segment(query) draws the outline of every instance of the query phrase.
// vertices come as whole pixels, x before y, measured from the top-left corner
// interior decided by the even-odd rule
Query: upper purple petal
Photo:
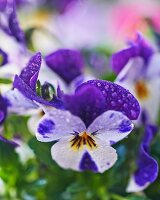
[[[84,65],[83,58],[80,53],[79,51],[66,49],[61,49],[45,57],[47,58],[45,58],[47,66],[50,68],[61,77],[63,78],[65,82],[69,84],[70,82],[78,76],[82,74],[83,69]]]
[[[19,77],[29,86],[34,90],[36,89],[36,84],[37,80],[41,65],[42,58],[41,57],[41,53],[36,53],[30,60],[26,67],[23,69]]]
[[[147,127],[146,125],[145,133],[144,137],[140,146],[140,148],[138,160],[137,162],[138,168],[135,173],[134,175],[136,183],[140,186],[144,186],[146,184],[151,183],[155,181],[158,175],[158,164],[156,160],[152,157],[151,156],[149,151],[150,147],[150,144],[154,136],[157,132],[157,128],[155,126],[149,125]]]
[[[86,126],[89,126],[95,118],[101,114],[105,111],[105,99],[103,95],[100,90],[97,89],[97,88],[90,85],[85,86],[87,87],[83,87],[76,91],[77,92],[73,95],[65,95],[63,96],[64,106],[73,114],[78,116],[82,119]]]
[[[120,51],[112,55],[111,60],[111,65],[115,73],[118,74],[128,62],[131,58],[134,58],[138,56],[143,58],[146,64],[149,60],[152,55],[153,55],[154,51],[152,47],[148,45],[148,44],[143,37],[139,34],[138,33],[136,41],[132,43],[131,47],[128,48]]]
[[[7,53],[5,53],[0,47],[0,57],[2,57],[2,62],[0,58],[0,66],[2,66],[8,63],[8,57]]]
[[[77,89],[77,91],[84,87],[89,86],[87,85],[95,86],[101,93],[105,99],[105,111],[110,110],[120,111],[121,112],[126,115],[129,119],[134,120],[135,120],[138,118],[140,111],[140,107],[138,102],[134,96],[127,90],[121,86],[111,82],[103,80],[90,80],[80,85]],[[98,98],[98,95],[97,97],[94,98]],[[87,105],[87,102],[86,103]]]

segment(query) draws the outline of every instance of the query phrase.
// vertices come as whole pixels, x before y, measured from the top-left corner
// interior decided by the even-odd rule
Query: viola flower
[[[141,110],[140,122],[145,123],[147,122],[154,123],[156,122],[160,101],[160,66],[159,68],[160,57],[159,53],[155,53],[152,47],[150,47],[147,43],[142,37],[141,35],[138,35],[135,43],[134,43],[128,48],[117,53],[112,56],[112,66],[114,70],[118,74],[117,78],[115,82],[120,85],[128,89],[137,98],[140,103],[142,109]]]
[[[139,114],[139,105],[135,98],[126,90],[120,86],[110,82],[99,80],[94,80],[84,83],[78,87],[74,95],[63,95],[63,101],[64,105],[67,110],[60,110],[56,109],[46,111],[38,126],[36,136],[39,141],[44,142],[59,141],[52,146],[51,152],[52,158],[62,167],[66,169],[71,169],[79,171],[89,170],[102,173],[106,170],[113,166],[117,159],[116,150],[110,146],[124,138],[133,130],[133,124],[129,119],[136,119]],[[128,109],[124,108],[128,106]]]
[[[156,179],[158,176],[158,171],[159,169],[157,161],[150,155],[150,150],[149,152],[150,146],[150,144],[154,136],[157,132],[157,127],[156,127],[152,125],[147,125],[145,129],[145,134],[140,146],[138,158],[137,163],[137,169],[134,173],[130,180],[129,184],[127,188],[127,192],[138,192],[143,190],[156,180]]]
[[[24,33],[20,27],[19,24],[16,12],[16,4],[14,0],[8,1],[3,0],[0,4],[1,8],[2,9],[0,9],[2,13],[1,14],[0,28],[4,31],[9,35],[14,37],[18,42],[25,44],[25,37]],[[7,20],[7,24],[6,22]],[[3,15],[5,16],[2,16]]]

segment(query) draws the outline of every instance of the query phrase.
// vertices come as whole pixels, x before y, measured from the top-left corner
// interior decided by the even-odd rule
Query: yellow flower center
[[[97,147],[97,145],[95,141],[90,134],[89,134],[85,131],[81,133],[74,136],[74,138],[70,141],[71,147],[71,148],[75,150],[79,150],[83,149],[84,145],[85,146],[89,149],[93,149]]]
[[[135,85],[135,89],[137,96],[140,100],[144,100],[148,98],[149,94],[149,91],[147,86],[145,82],[146,81],[140,80],[138,81],[137,81]]]

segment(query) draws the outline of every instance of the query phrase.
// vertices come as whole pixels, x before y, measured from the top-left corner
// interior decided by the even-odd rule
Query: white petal
[[[70,143],[71,137],[67,137],[69,138],[59,140],[56,144],[54,144],[51,150],[51,154],[54,161],[55,160],[58,164],[60,166],[63,168],[68,169],[72,169],[78,171],[79,171],[79,165],[82,157],[84,153],[84,150],[76,151],[71,148]]]
[[[71,135],[76,131],[80,133],[86,130],[85,124],[83,122],[79,117],[73,115],[68,111],[67,111],[55,109],[50,112],[44,115],[39,124],[38,127],[37,131],[36,136],[39,141],[46,142],[57,140],[61,138],[66,136]]]
[[[128,82],[134,82],[134,81],[137,77],[138,74],[139,76],[142,72],[144,66],[144,62],[142,58],[141,57],[138,57],[134,58],[129,60],[129,61],[124,67],[118,75],[115,82],[118,84],[119,84],[125,80],[125,82],[128,81],[126,82],[130,81]]]
[[[66,139],[60,140],[55,144],[53,146],[51,150],[52,158],[63,168],[68,169],[72,169],[77,171],[90,170],[91,170],[102,173],[107,170],[111,167],[113,166],[117,159],[117,157],[116,150],[111,147],[106,145],[106,143],[98,141],[97,147],[92,150],[88,150],[88,149],[84,147],[83,149],[79,150],[75,150],[70,146],[70,142],[71,138],[69,137]],[[87,162],[87,166],[88,166],[88,162],[91,162],[90,166],[86,168],[85,169],[86,163],[84,162]],[[86,153],[89,157],[88,159],[87,157],[85,161],[85,157]],[[96,171],[95,170],[96,167]]]
[[[155,54],[151,57],[147,71],[147,76],[151,78],[155,77],[160,76],[160,54],[158,53]]]
[[[149,184],[148,182],[146,185],[142,186],[137,185],[135,181],[134,177],[133,175],[130,179],[129,183],[126,189],[126,192],[139,192],[144,190]]]
[[[27,123],[29,131],[34,135],[36,134],[37,129],[39,122],[40,121],[42,117],[41,114],[42,110],[41,109],[37,109],[38,112],[32,115],[29,119]]]
[[[94,150],[89,152],[91,156],[93,159],[93,160],[96,164],[98,168],[98,172],[102,173],[110,168],[114,165],[117,160],[117,154],[115,149],[110,146],[107,146],[104,142],[102,145],[102,143],[100,144],[99,142],[99,146]]]
[[[158,78],[154,78],[150,80],[147,80],[146,85],[148,89],[149,93],[147,98],[142,101],[143,100],[138,99],[140,104],[142,108],[143,109],[147,112],[149,119],[150,122],[155,123],[157,119],[158,114],[160,105],[160,78],[156,77]]]
[[[15,150],[19,156],[21,163],[25,164],[28,160],[34,158],[35,156],[33,151],[27,144],[20,140],[16,139],[14,141],[19,145]]]
[[[108,142],[108,144],[117,142],[121,140],[127,136],[133,129],[133,123],[124,115],[120,112],[116,111],[107,111],[105,112],[94,120],[87,130],[87,132],[92,133],[96,131],[95,136],[99,138],[103,141],[103,140],[107,142]]]
[[[10,106],[8,108],[10,113],[11,112],[12,112],[20,114],[27,114],[32,110],[38,107],[34,102],[29,99],[28,99],[15,88],[14,90],[11,90],[7,92],[5,92],[7,93],[3,96],[6,97],[9,101]]]

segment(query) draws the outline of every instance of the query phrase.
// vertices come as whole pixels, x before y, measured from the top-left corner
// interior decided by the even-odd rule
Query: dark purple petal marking
[[[52,133],[52,131],[53,131],[55,127],[55,124],[52,120],[46,119],[44,120],[40,123],[38,128],[38,132],[43,135],[44,138],[46,133],[49,134],[47,133]]]
[[[110,143],[111,146],[115,144],[116,142],[111,140]]]
[[[40,69],[42,60],[41,55],[41,53],[36,53],[30,60],[26,67],[23,69],[19,77],[29,86],[35,91],[36,89],[36,83]]]
[[[145,184],[154,182],[156,179],[158,175],[158,164],[156,160],[152,157],[151,156],[149,150],[150,144],[154,136],[157,132],[157,127],[156,127],[152,125],[148,125],[147,127],[146,125],[145,134],[143,140],[140,146],[139,156],[138,159],[137,164],[138,168],[135,173],[134,175],[136,183],[140,186],[144,186]]]
[[[78,87],[76,91],[78,92],[81,89],[86,87],[90,85],[93,86],[94,86],[100,90],[101,91],[101,95],[103,95],[105,99],[105,107],[104,111],[111,110],[119,111],[126,115],[129,119],[134,120],[135,120],[138,118],[140,111],[140,107],[138,102],[134,96],[127,90],[121,86],[111,82],[103,80],[91,80],[82,84]]]
[[[79,51],[66,49],[61,49],[45,57],[47,58],[45,58],[47,66],[50,68],[61,77],[63,78],[65,82],[69,84],[74,79],[80,75],[82,74],[83,69],[84,65],[83,58],[80,53]]]
[[[89,153],[87,152],[85,152],[81,160],[79,167],[81,171],[88,170],[90,170],[94,172],[98,172],[98,168],[96,164],[92,159]]]
[[[154,52],[153,48],[147,44],[147,43],[143,37],[139,34],[137,34],[137,38],[135,42],[132,42],[132,43],[131,47],[128,48],[120,51],[112,55],[111,60],[111,65],[115,73],[118,74],[128,62],[131,58],[134,58],[138,56],[143,58],[145,63],[147,64],[150,58]]]
[[[73,114],[78,116],[82,119],[86,126],[87,127],[91,124],[94,119],[105,111],[105,99],[103,95],[100,90],[97,89],[97,88],[90,85],[85,85],[87,86],[80,89],[73,95],[64,95],[63,98],[64,105],[66,109],[67,109]]]
[[[123,133],[123,132],[127,132],[133,129],[131,122],[132,121],[127,120],[123,120],[121,124],[119,126],[119,131]]]

